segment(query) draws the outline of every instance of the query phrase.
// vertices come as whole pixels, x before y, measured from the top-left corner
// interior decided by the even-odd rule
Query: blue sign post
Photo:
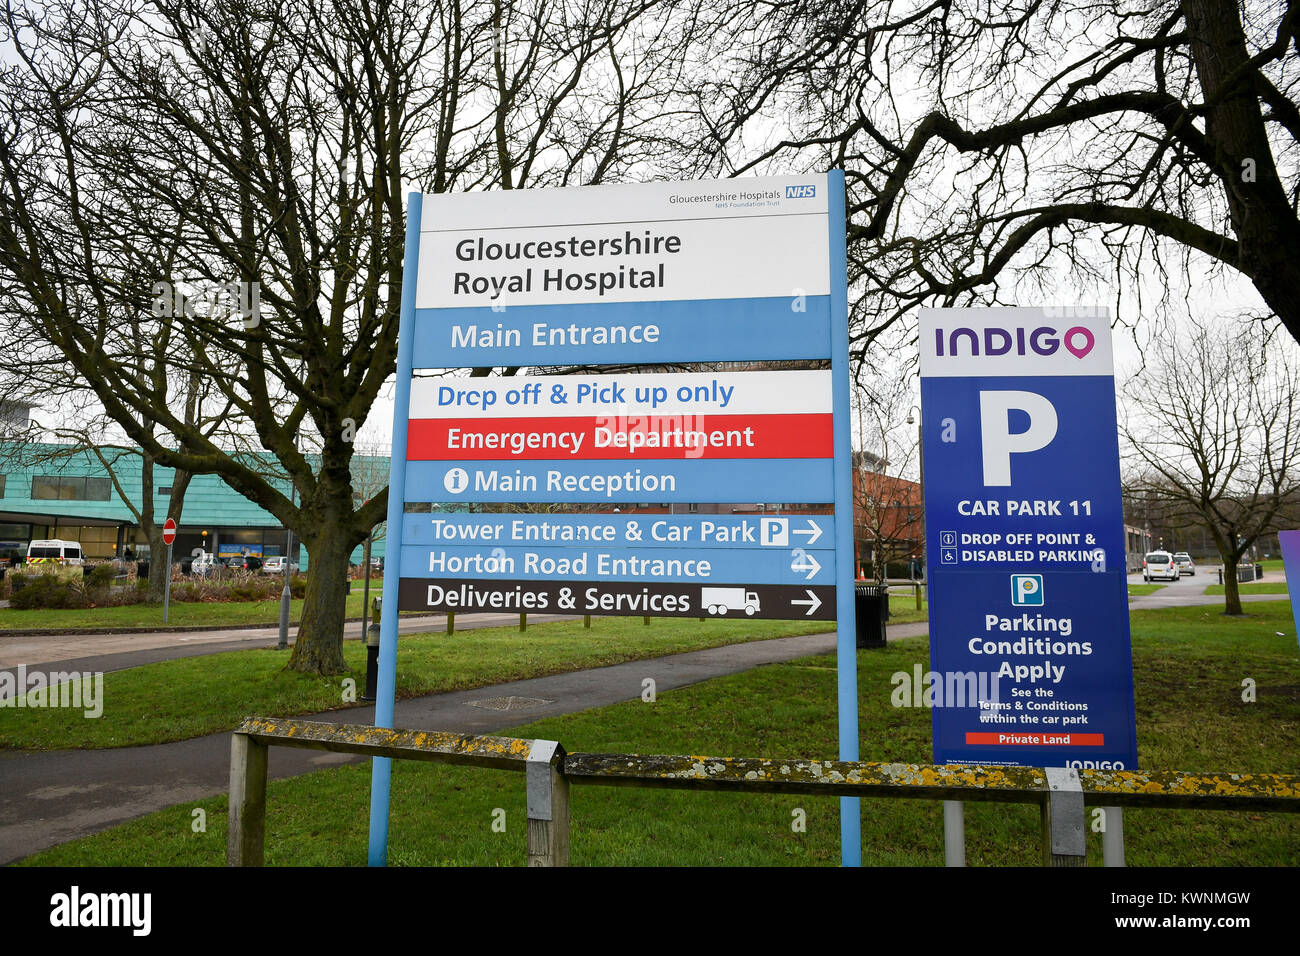
[[[1114,386],[1108,322],[1096,312],[1017,308],[922,310],[920,329],[927,544],[932,671],[942,682],[932,714],[935,762],[1136,769],[1137,757]]]
[[[726,616],[838,620],[840,758],[857,759],[857,693],[853,598],[853,528],[843,174],[411,197],[408,212],[388,521],[388,551],[397,564],[384,581],[376,726],[393,726],[398,611],[532,611],[613,615]],[[406,502],[457,505],[474,502],[598,505],[736,501],[741,488],[746,501],[834,504],[834,517],[755,515],[486,514],[406,513]],[[441,369],[759,361],[829,358],[831,370],[450,378]],[[374,760],[369,863],[386,863],[390,762]],[[842,806],[842,850],[845,864],[860,863],[857,799]]]

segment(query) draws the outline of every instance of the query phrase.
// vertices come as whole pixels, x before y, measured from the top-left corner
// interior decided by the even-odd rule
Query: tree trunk
[[[1192,54],[1203,95],[1210,104],[1206,112],[1206,137],[1215,153],[1232,226],[1238,240],[1238,268],[1249,277],[1265,302],[1279,317],[1293,337],[1300,341],[1300,274],[1294,266],[1300,251],[1300,230],[1285,187],[1278,174],[1255,84],[1240,79],[1253,73],[1237,0],[1183,0]]]
[[[346,600],[350,584],[348,577],[349,559],[355,545],[348,533],[348,521],[340,515],[335,521],[322,521],[320,534],[303,542],[307,549],[309,563],[303,611],[297,636],[288,667],[302,672],[326,675],[347,673],[342,650],[343,631],[346,614]]]
[[[1237,616],[1244,613],[1242,607],[1236,569],[1237,557],[1233,556],[1224,556],[1225,614]]]

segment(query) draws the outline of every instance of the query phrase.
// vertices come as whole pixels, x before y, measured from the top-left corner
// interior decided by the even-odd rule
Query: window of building
[[[32,480],[31,496],[32,500],[60,500],[109,501],[111,497],[111,479],[79,476],[34,476]]]
[[[158,495],[166,495],[170,496],[172,492],[172,486],[162,486],[158,488]]]

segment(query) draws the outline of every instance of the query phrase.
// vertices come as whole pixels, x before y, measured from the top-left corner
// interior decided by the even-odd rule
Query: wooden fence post
[[[455,625],[455,613],[449,611],[447,615],[446,626],[446,634],[450,635],[454,633]]]
[[[231,741],[231,761],[227,860],[228,866],[262,866],[264,861],[265,798],[266,794],[268,747],[253,740],[246,734],[233,733]]]
[[[528,866],[569,866],[569,784],[560,771],[565,752],[562,746],[556,741],[534,740],[526,763],[527,821],[527,840]]]

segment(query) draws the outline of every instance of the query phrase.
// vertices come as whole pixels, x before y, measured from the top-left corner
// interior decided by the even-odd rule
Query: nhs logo
[[[793,185],[785,187],[785,198],[789,199],[808,198],[814,198],[816,194],[816,185]]]

